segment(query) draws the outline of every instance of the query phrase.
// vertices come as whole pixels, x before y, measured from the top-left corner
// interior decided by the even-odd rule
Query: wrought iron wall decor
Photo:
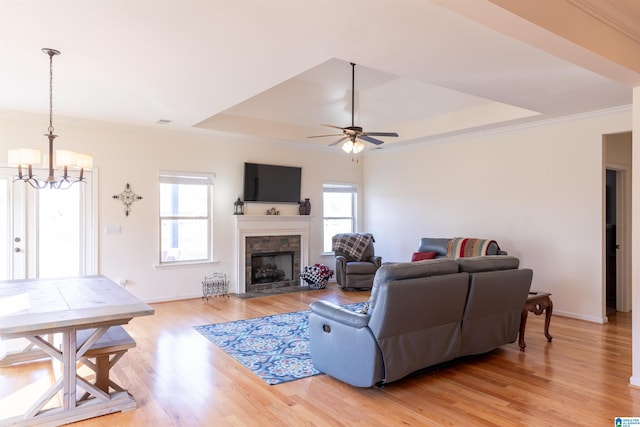
[[[120,200],[125,207],[125,216],[129,216],[131,212],[131,206],[135,201],[142,200],[143,197],[134,193],[131,189],[130,183],[126,183],[125,189],[119,194],[113,195],[113,199]]]

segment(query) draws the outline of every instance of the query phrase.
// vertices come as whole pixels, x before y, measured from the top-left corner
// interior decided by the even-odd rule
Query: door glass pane
[[[9,269],[10,263],[10,251],[13,246],[10,241],[9,204],[9,191],[10,179],[8,178],[0,177],[0,280],[6,280],[10,279],[10,273]]]
[[[80,232],[81,228],[80,185],[75,185],[66,190],[43,189],[38,191],[38,261],[39,265],[38,277],[43,278],[74,276],[82,274],[80,267],[82,245]]]

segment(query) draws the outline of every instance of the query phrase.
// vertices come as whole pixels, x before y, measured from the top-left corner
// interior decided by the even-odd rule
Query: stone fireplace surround
[[[300,270],[303,266],[308,265],[309,253],[309,224],[311,217],[307,216],[277,215],[235,215],[236,223],[236,235],[237,249],[236,262],[237,280],[234,287],[236,293],[241,294],[249,291],[247,284],[251,282],[250,269],[247,269],[247,237],[272,236],[299,236],[300,245],[299,267],[295,278],[299,278]],[[298,279],[296,285],[301,285]],[[283,240],[279,238],[275,240]]]
[[[287,287],[299,285],[299,279],[301,270],[300,261],[300,235],[294,234],[287,235],[249,236],[245,238],[245,287],[247,292],[253,292],[282,287]],[[267,277],[263,283],[254,281],[254,263],[258,260],[263,260],[265,259],[272,259],[276,262],[284,260],[283,270],[279,271],[285,276],[279,280]]]

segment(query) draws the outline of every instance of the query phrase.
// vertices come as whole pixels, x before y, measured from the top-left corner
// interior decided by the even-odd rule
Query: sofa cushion
[[[421,238],[420,243],[418,249],[419,252],[428,252],[435,251],[438,256],[446,256],[447,250],[447,245],[450,239],[448,238]]]
[[[361,262],[350,262],[346,264],[345,270],[346,274],[374,274],[377,269],[377,265],[370,262],[365,262],[359,261]]]
[[[437,256],[437,252],[433,251],[430,252],[413,252],[411,260],[411,262],[433,259]]]
[[[461,272],[467,272],[471,273],[480,272],[502,270],[518,269],[519,265],[519,259],[513,256],[493,255],[486,256],[482,256],[463,258],[459,258],[456,260],[459,266]]]
[[[375,275],[370,298],[363,313],[370,312],[375,302],[377,295],[377,289],[380,284],[389,281],[441,275],[457,273],[459,269],[458,263],[454,260],[448,259],[433,259],[414,262],[390,263],[384,263],[380,269],[378,269]]]

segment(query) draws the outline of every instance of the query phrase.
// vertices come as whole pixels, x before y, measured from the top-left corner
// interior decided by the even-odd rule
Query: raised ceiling
[[[633,0],[560,0],[535,2],[536,8],[523,8],[518,0],[371,0],[365,1],[325,0],[223,1],[219,0],[171,1],[39,1],[1,0],[0,5],[0,110],[46,113],[48,106],[48,59],[39,49],[50,46],[63,52],[54,61],[54,107],[56,115],[146,126],[161,126],[205,132],[229,132],[303,144],[328,145],[333,139],[306,139],[310,135],[330,133],[319,124],[350,125],[351,62],[356,62],[356,124],[370,131],[398,131],[400,138],[386,139],[387,146],[527,122],[628,106],[632,101],[631,88],[640,84],[640,36],[640,2]]]

